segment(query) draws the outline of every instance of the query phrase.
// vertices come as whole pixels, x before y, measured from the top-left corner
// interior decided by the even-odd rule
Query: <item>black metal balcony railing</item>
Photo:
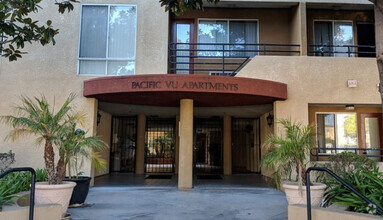
[[[259,55],[300,55],[300,45],[294,44],[241,44],[219,43],[171,43],[169,46],[169,73],[174,74],[181,74],[206,73],[213,75],[235,76],[238,71],[253,57]]]
[[[308,46],[308,55],[311,56],[320,56],[341,57],[375,57],[376,55],[376,46],[366,45],[319,45],[311,44],[309,45]]]

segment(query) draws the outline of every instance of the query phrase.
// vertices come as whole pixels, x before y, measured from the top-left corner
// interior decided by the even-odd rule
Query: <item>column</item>
[[[179,134],[179,127],[180,117],[178,114],[176,117],[176,136],[175,157],[175,174],[178,174],[179,164],[179,145],[180,143],[179,138],[180,140],[179,136],[180,132]]]
[[[180,114],[179,137],[179,160],[178,189],[191,189],[193,186],[193,99],[182,99],[180,102]]]
[[[139,114],[137,118],[137,132],[136,151],[136,169],[135,167],[136,174],[144,174],[145,158],[145,136],[146,120],[146,116],[142,114]]]
[[[223,170],[224,175],[231,175],[232,173],[232,150],[231,131],[231,116],[227,115],[224,116],[223,129],[223,138],[224,136],[223,145]]]

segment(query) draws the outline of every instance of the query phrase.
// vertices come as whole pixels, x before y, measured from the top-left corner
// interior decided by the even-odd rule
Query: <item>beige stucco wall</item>
[[[60,29],[60,34],[55,38],[56,46],[49,45],[43,47],[37,43],[31,45],[27,44],[24,50],[28,52],[18,61],[10,63],[6,58],[0,59],[0,116],[13,113],[12,107],[19,103],[18,97],[23,94],[31,97],[45,95],[52,104],[55,96],[56,106],[61,105],[71,92],[77,93],[78,97],[75,102],[76,109],[87,114],[87,122],[85,128],[91,135],[96,133],[97,100],[83,98],[83,81],[92,77],[77,76],[77,69],[80,19],[81,11],[81,4],[75,4],[75,9],[69,14],[62,15],[57,12],[57,8],[52,1],[42,1],[41,5],[43,9],[39,11],[37,19],[43,22],[49,19],[53,22],[54,27]],[[102,4],[136,4],[138,9],[137,22],[136,74],[165,74],[167,70],[168,15],[156,0],[103,0]],[[33,137],[21,139],[13,143],[3,141],[10,128],[0,123],[0,152],[5,152],[12,150],[16,155],[16,162],[13,166],[30,166],[36,168],[44,167],[42,146],[36,146]],[[93,173],[91,165],[88,161],[83,168],[86,176]],[[97,0],[83,0],[82,3],[101,3]]]
[[[377,105],[381,103],[377,85],[379,81],[376,60],[373,58],[344,58],[322,57],[282,57],[260,56],[254,58],[250,63],[241,70],[237,76],[270,80],[288,84],[288,99],[285,101],[279,101],[275,102],[274,107],[275,120],[286,118],[290,118],[294,121],[304,124],[308,124],[308,104],[373,104]],[[354,79],[358,80],[358,88],[347,88],[347,79]],[[279,126],[276,126],[275,131],[281,133]]]
[[[101,116],[100,124],[97,127],[97,136],[99,136],[107,145],[107,147],[101,151],[100,152],[100,157],[106,161],[106,165],[104,169],[97,170],[96,168],[95,172],[95,176],[99,176],[101,175],[108,174],[109,172],[110,151],[111,135],[111,131],[112,117],[110,114],[100,110],[99,112]]]

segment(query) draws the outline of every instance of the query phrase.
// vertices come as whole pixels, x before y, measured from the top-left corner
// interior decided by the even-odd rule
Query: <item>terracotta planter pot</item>
[[[37,184],[36,182],[35,195],[35,201],[36,205],[47,204],[60,204],[61,206],[62,215],[64,216],[66,213],[69,203],[73,190],[73,189],[76,185],[76,183],[72,182],[63,182],[60,184],[54,185],[50,185],[46,182],[38,182]]]
[[[304,185],[300,191],[298,183],[294,182],[284,182],[282,186],[286,195],[288,202],[289,205],[296,204],[302,204],[306,205],[307,204],[306,193],[306,188]],[[311,203],[312,207],[320,207],[324,194],[326,186],[325,184],[315,183],[314,182],[314,186],[310,186],[311,198]]]

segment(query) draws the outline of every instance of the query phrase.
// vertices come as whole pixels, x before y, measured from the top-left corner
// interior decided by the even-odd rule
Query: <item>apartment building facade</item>
[[[215,174],[224,175],[252,172],[267,174],[260,168],[260,161],[267,150],[264,143],[270,133],[284,134],[277,121],[281,119],[289,119],[304,124],[311,124],[316,127],[318,149],[313,152],[312,160],[322,160],[327,155],[342,151],[342,148],[363,149],[354,151],[361,154],[382,155],[381,151],[364,149],[381,147],[382,133],[381,101],[377,85],[379,80],[375,51],[375,19],[373,5],[366,0],[330,1],[315,0],[311,1],[222,1],[216,5],[207,5],[204,11],[191,11],[179,16],[166,12],[156,0],[106,0],[102,1],[84,0],[70,14],[58,15],[54,6],[47,1],[42,3],[44,9],[38,15],[40,20],[51,19],[60,31],[56,46],[41,46],[36,44],[26,47],[28,53],[19,61],[11,63],[1,58],[0,75],[0,115],[8,114],[21,95],[36,96],[43,94],[50,100],[60,103],[72,92],[77,93],[76,109],[88,115],[86,130],[101,137],[110,147],[101,153],[108,162],[108,170],[96,172],[89,161],[84,164],[84,172],[93,177],[114,172],[153,173],[178,174],[178,188],[187,189],[193,187],[194,174],[205,175]],[[32,138],[13,142],[1,142],[2,151],[13,150],[16,154],[16,166],[43,167],[42,148],[35,147]],[[9,128],[0,124],[0,138],[4,138]]]

